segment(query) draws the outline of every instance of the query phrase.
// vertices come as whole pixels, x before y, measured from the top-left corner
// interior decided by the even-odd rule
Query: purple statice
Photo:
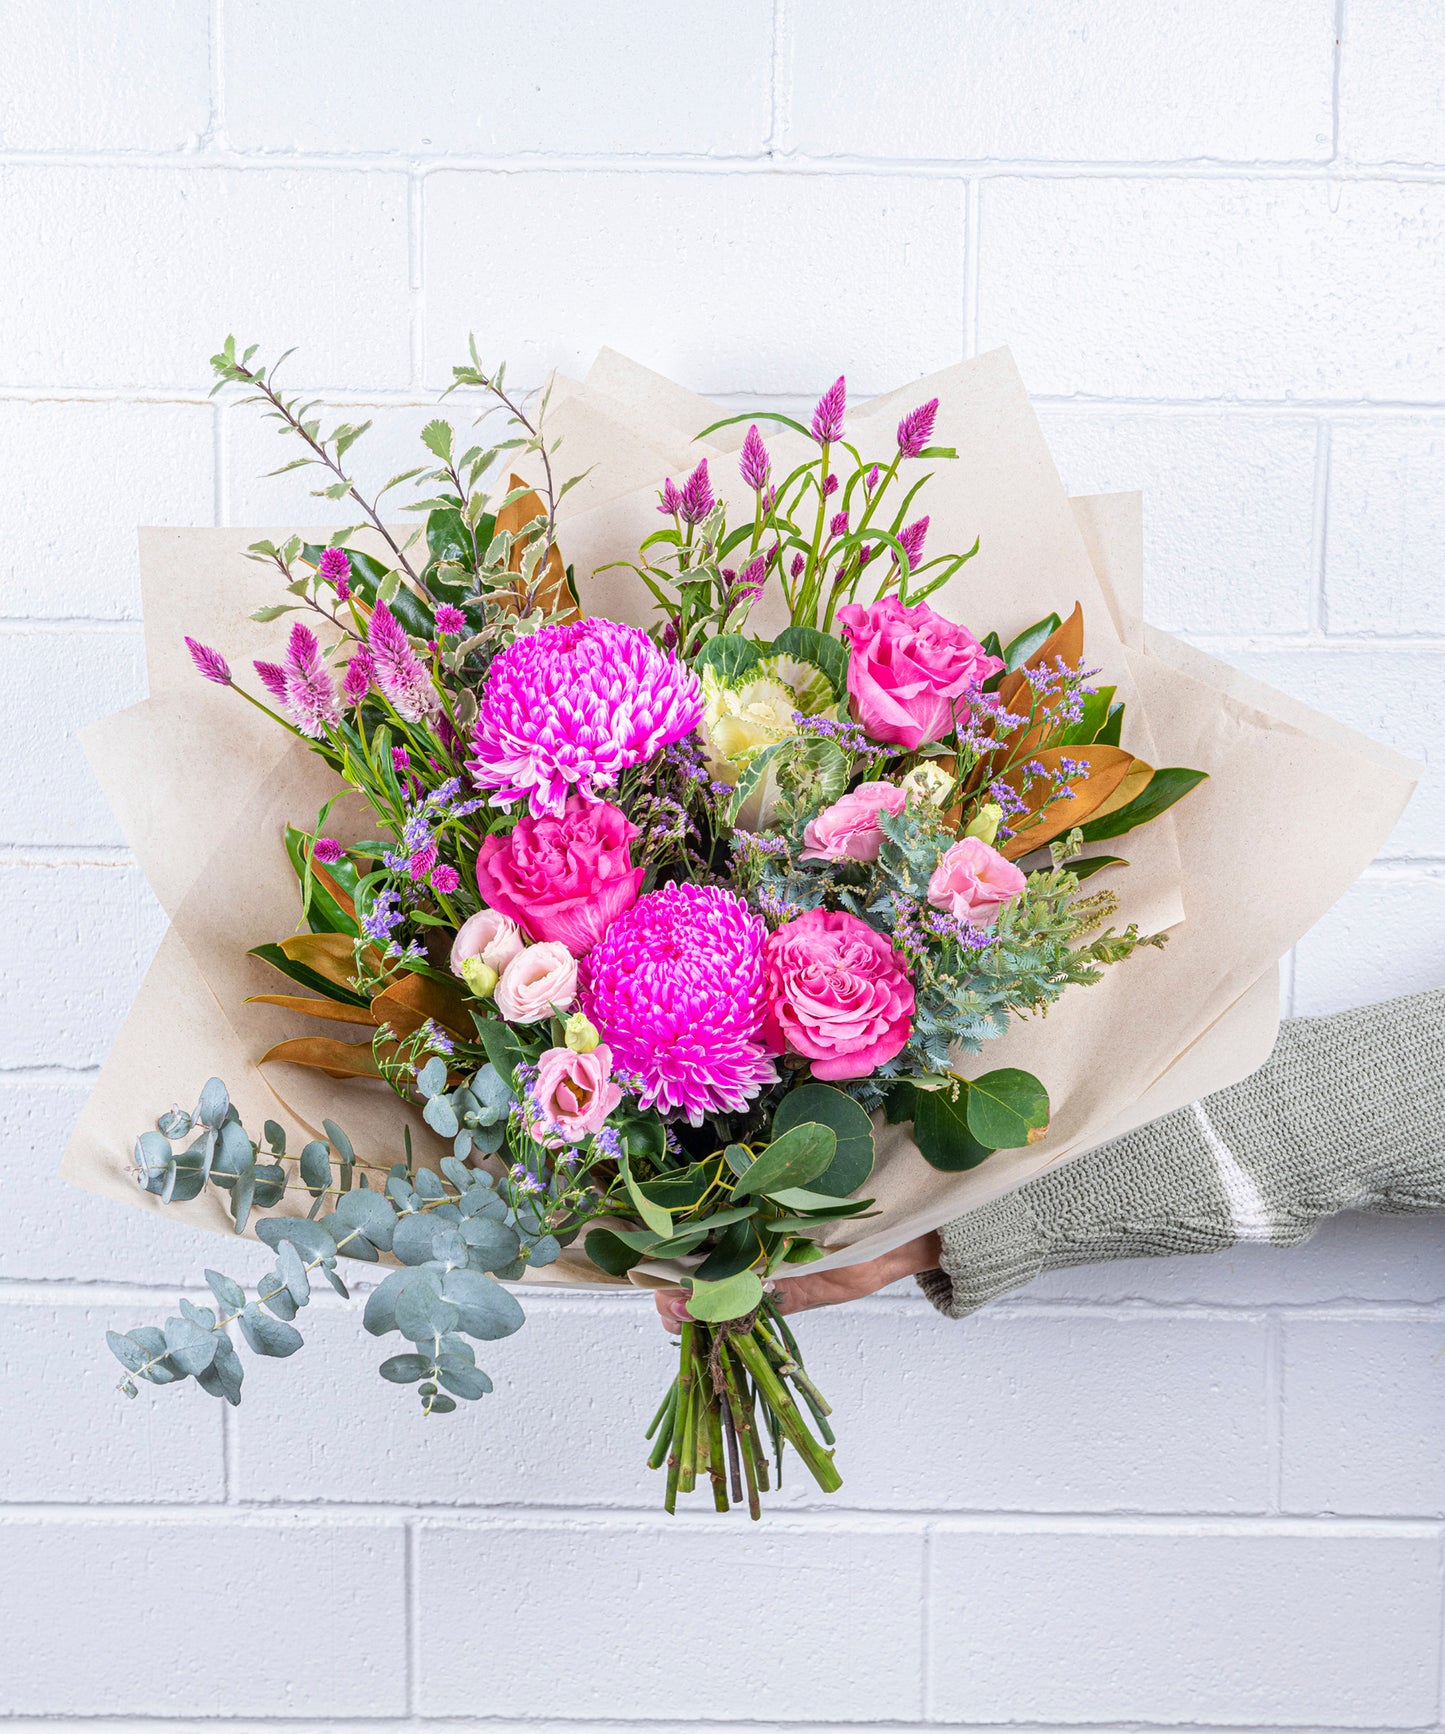
[[[830,520],[827,533],[830,540],[846,536],[849,530],[849,513],[845,510],[837,513]]]
[[[429,672],[416,654],[404,629],[384,603],[378,601],[373,610],[368,635],[376,683],[403,720],[414,722],[429,720],[439,713],[440,703]]]
[[[375,673],[374,660],[365,646],[359,646],[352,654],[347,664],[343,682],[344,696],[350,705],[359,705],[364,701],[371,689]]]
[[[433,1019],[427,1019],[417,1032],[419,1038],[431,1052],[447,1057],[453,1056],[455,1045],[453,1039],[440,1028]]]
[[[320,554],[319,569],[321,577],[335,586],[349,581],[351,562],[347,553],[340,548],[328,547]]]
[[[683,486],[680,497],[680,515],[685,523],[695,526],[703,522],[714,507],[715,501],[708,473],[708,459],[704,457],[700,461]]]
[[[436,609],[435,622],[438,632],[444,635],[455,635],[465,631],[467,623],[465,614],[460,608],[444,603]]]
[[[534,815],[560,815],[571,791],[595,802],[624,769],[643,763],[699,726],[702,716],[701,689],[696,675],[671,654],[657,647],[642,630],[604,619],[592,618],[574,624],[547,626],[507,647],[494,660],[482,693],[467,767],[480,787],[493,790],[493,804],[506,807],[518,799],[527,800]]]
[[[800,577],[804,570],[806,563],[805,556],[800,552],[795,554],[790,566],[790,574],[793,579]]]
[[[393,768],[397,773],[404,773],[411,768],[411,758],[408,749],[402,746],[391,747],[391,757]]]
[[[312,852],[314,860],[326,866],[336,865],[342,858],[343,850],[339,841],[328,837],[318,837]]]
[[[929,527],[930,520],[927,514],[899,531],[898,538],[905,552],[908,568],[911,572],[918,565]]]
[[[661,500],[657,509],[662,515],[680,516],[682,509],[682,496],[671,479],[667,479],[664,483]]]
[[[184,640],[196,669],[206,680],[222,686],[232,685],[232,675],[228,663],[219,652],[187,636]]]
[[[846,407],[846,385],[844,376],[840,376],[833,385],[823,394],[814,410],[811,427],[812,438],[821,445],[835,442],[841,438]]]
[[[255,659],[253,666],[264,687],[279,702],[285,702],[287,677],[285,669],[274,663]]]
[[[334,683],[324,665],[317,637],[300,621],[293,624],[287,648],[286,673],[286,708],[297,728],[309,738],[321,738],[327,728],[337,727],[341,714]]]
[[[740,473],[746,485],[755,492],[761,493],[768,485],[770,474],[770,458],[756,424],[750,426],[742,446],[739,463]]]
[[[836,719],[821,715],[808,715],[795,711],[791,719],[800,734],[810,735],[833,741],[846,753],[857,756],[866,756],[876,750],[860,726],[849,718]]]
[[[364,935],[375,944],[385,947],[390,943],[393,931],[404,920],[397,893],[392,887],[383,887],[372,900],[369,907],[360,920]]]
[[[441,863],[434,868],[431,875],[431,883],[433,888],[442,895],[450,895],[458,889],[461,881],[457,870],[449,864]]]
[[[897,425],[897,442],[900,456],[904,458],[916,458],[921,454],[931,438],[940,400],[934,398],[912,410]]]
[[[765,925],[738,896],[720,887],[675,882],[644,896],[614,922],[583,962],[579,1002],[610,1047],[615,1065],[638,1076],[641,1106],[684,1116],[698,1126],[707,1112],[739,1112],[778,1076],[763,1035]]]

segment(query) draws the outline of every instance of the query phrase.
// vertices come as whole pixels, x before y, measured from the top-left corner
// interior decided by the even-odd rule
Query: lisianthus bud
[[[478,955],[464,959],[460,966],[460,973],[470,992],[478,999],[488,999],[494,992],[499,978],[497,972],[489,966]]]
[[[600,1045],[600,1034],[595,1025],[583,1013],[577,1012],[567,1018],[564,1027],[565,1046],[574,1053],[587,1054]]]
[[[985,803],[964,829],[963,834],[964,838],[976,838],[987,844],[992,845],[1004,816],[1002,807],[994,803]]]
[[[935,806],[941,806],[953,785],[953,777],[935,760],[925,760],[908,772],[902,780],[902,788],[909,797]]]

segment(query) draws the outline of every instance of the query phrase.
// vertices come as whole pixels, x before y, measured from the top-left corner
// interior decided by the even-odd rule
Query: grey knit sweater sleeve
[[[1291,1246],[1307,1239],[1323,1219],[1341,1211],[1418,1212],[1445,1207],[1445,995],[1442,989],[1332,1016],[1286,1021],[1270,1059],[1249,1078],[1049,1171],[1010,1195],[952,1221],[941,1230],[941,1268],[919,1276],[920,1285],[941,1312],[961,1317],[1045,1271],[1095,1262],[1219,1251],[1248,1240]]]

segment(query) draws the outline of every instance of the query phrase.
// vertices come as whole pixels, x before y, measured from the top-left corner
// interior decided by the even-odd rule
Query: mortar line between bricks
[[[677,1734],[680,1725],[675,1718],[634,1717],[625,1722],[550,1716],[540,1719],[447,1714],[356,1718],[220,1716],[114,1715],[12,1715],[0,1710],[0,1725],[19,1734],[65,1734],[71,1730],[108,1729],[113,1734],[146,1734],[153,1730],[235,1729],[250,1734],[400,1734],[437,1729],[464,1734],[624,1734],[652,1730],[659,1734]],[[1157,1734],[1292,1734],[1397,1734],[1437,1734],[1441,1724],[1308,1724],[1210,1724],[1109,1719],[1107,1724],[1014,1722],[926,1723],[871,1719],[867,1724],[789,1720],[765,1722],[692,1716],[686,1726],[721,1734],[866,1734],[867,1729],[887,1729],[892,1734],[937,1734],[944,1727],[966,1734]]]
[[[422,1501],[361,1504],[330,1500],[224,1504],[214,1501],[168,1504],[152,1502],[82,1504],[35,1500],[0,1504],[0,1530],[32,1524],[104,1528],[290,1530],[387,1528],[459,1529],[482,1534],[490,1531],[545,1530],[577,1535],[605,1532],[723,1534],[738,1527],[719,1525],[715,1514],[701,1508],[669,1517],[658,1503],[644,1506],[581,1504],[575,1506],[500,1502],[490,1505]],[[857,1507],[826,1508],[816,1506],[771,1508],[764,1521],[773,1534],[921,1535],[925,1533],[1000,1536],[1132,1536],[1183,1539],[1402,1540],[1440,1542],[1445,1521],[1439,1514],[1401,1516],[1347,1512],[1274,1514],[1206,1511],[1146,1511],[1118,1509],[1048,1511],[977,1508]]]
[[[1445,1721],[1445,1531],[1442,1531],[1439,1555],[1437,1559],[1437,1579],[1441,1587],[1441,1603],[1439,1613],[1439,1624],[1436,1675],[1436,1691],[1437,1719]]]
[[[921,1539],[920,1558],[919,1659],[919,1711],[926,1724],[933,1720],[932,1693],[932,1629],[933,1611],[932,1588],[932,1529],[925,1529]]]
[[[1266,1325],[1265,1348],[1265,1375],[1266,1515],[1278,1515],[1282,1510],[1283,1450],[1283,1364],[1282,1325],[1279,1317],[1271,1315]]]
[[[1345,37],[1347,0],[1335,0],[1334,19],[1334,48],[1332,58],[1332,80],[1331,103],[1332,120],[1331,161],[1339,162],[1342,130],[1341,97],[1344,41]]]
[[[426,312],[424,254],[424,187],[420,178],[413,174],[407,178],[408,299],[411,378],[413,391],[420,390],[425,366],[425,320]]]
[[[990,178],[1276,182],[1295,181],[1377,183],[1394,186],[1445,182],[1445,162],[1354,162],[1334,158],[1244,159],[1208,156],[1152,159],[1040,159],[972,157],[890,157],[784,150],[771,157],[764,146],[755,152],[719,155],[703,151],[586,153],[525,150],[494,156],[458,152],[269,150],[214,146],[206,150],[0,150],[0,168],[79,168],[265,172],[469,174],[693,174],[712,177],[784,173],[795,177],[948,180],[978,175]]]
[[[791,68],[788,58],[786,35],[787,26],[786,0],[772,0],[769,81],[769,128],[765,146],[766,156],[775,162],[788,150],[791,127]]]
[[[404,1701],[409,1715],[417,1714],[416,1694],[419,1677],[419,1660],[421,1632],[417,1567],[417,1548],[416,1525],[409,1521],[403,1529],[403,1559],[402,1590],[404,1614]]]
[[[980,267],[981,184],[977,179],[970,179],[966,185],[965,200],[964,317],[963,349],[966,358],[978,354]]]
[[[1328,635],[1327,571],[1329,498],[1332,456],[1332,425],[1326,418],[1316,420],[1316,439],[1311,528],[1312,547],[1311,588],[1308,613],[1313,631],[1322,635]]]
[[[73,867],[129,867],[135,864],[131,851],[125,845],[80,845],[10,844],[0,843],[0,867],[46,869]]]

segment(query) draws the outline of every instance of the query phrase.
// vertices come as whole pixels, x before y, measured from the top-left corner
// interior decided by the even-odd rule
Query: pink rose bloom
[[[1027,879],[1020,869],[982,839],[966,837],[952,845],[941,857],[928,884],[927,899],[931,905],[978,927],[992,926],[1002,905],[1024,891]]]
[[[834,861],[849,859],[870,862],[878,860],[883,834],[878,825],[880,810],[896,816],[903,811],[907,798],[906,791],[889,782],[864,782],[808,822],[804,834],[805,847],[799,859]]]
[[[521,952],[525,943],[515,921],[497,910],[485,908],[465,921],[455,936],[450,955],[450,969],[460,977],[464,961],[476,958],[500,975],[515,956]]]
[[[538,1022],[569,1009],[576,995],[578,973],[577,962],[565,945],[554,941],[527,947],[508,963],[495,988],[495,1003],[502,1017],[509,1022],[523,1024]]]
[[[605,1044],[583,1054],[564,1047],[554,1047],[543,1052],[538,1060],[535,1096],[543,1112],[554,1128],[573,1144],[601,1130],[606,1118],[621,1103],[622,1091],[611,1079],[611,1052]]]
[[[814,910],[786,924],[770,936],[765,952],[766,1037],[776,1050],[789,1049],[810,1058],[815,1078],[839,1080],[863,1077],[900,1052],[910,1035],[915,996],[902,959],[888,939],[849,913]]]
[[[645,872],[630,863],[630,844],[639,833],[618,808],[606,802],[588,802],[574,792],[567,800],[559,817],[523,816],[509,835],[488,837],[481,845],[476,864],[477,885],[486,904],[512,918],[535,940],[560,942],[578,958],[590,951],[613,921],[636,901]]]
[[[897,596],[890,595],[868,607],[848,603],[837,610],[837,619],[851,650],[847,679],[854,718],[873,739],[912,750],[945,737],[970,712],[963,696],[1003,667],[1001,660],[987,654],[968,629],[945,619],[922,602],[906,608]]]

